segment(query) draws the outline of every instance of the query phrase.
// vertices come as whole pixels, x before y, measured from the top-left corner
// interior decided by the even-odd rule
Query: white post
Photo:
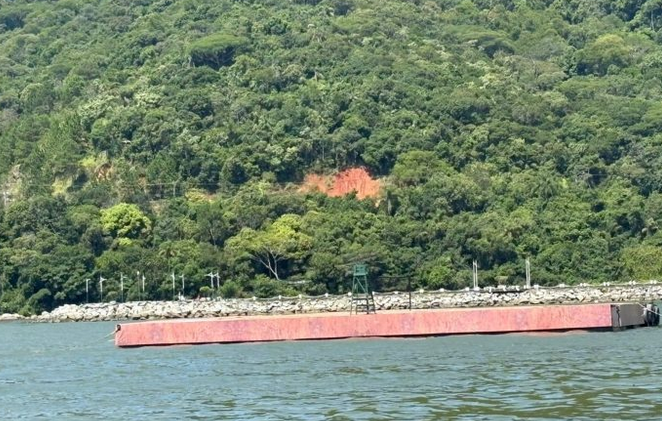
[[[473,263],[473,288],[474,290],[478,290],[478,265],[476,260],[474,260]]]
[[[122,303],[124,300],[124,279],[126,278],[121,272],[120,281],[121,293],[121,297]]]
[[[107,280],[100,275],[99,279],[100,289],[100,293],[101,301],[103,301],[103,282]]]
[[[530,260],[527,258],[525,262],[526,280],[526,288],[529,289],[531,288],[531,281],[530,264]]]
[[[176,277],[174,271],[171,274],[172,283],[172,287],[173,301],[175,300],[175,281]]]
[[[85,280],[86,286],[86,302],[89,303],[89,283],[90,279],[89,278]]]
[[[180,276],[182,284],[182,294],[184,294],[185,284],[185,275],[183,274],[181,275]]]

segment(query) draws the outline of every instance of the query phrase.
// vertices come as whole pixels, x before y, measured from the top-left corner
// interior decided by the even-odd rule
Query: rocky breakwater
[[[22,315],[13,313],[2,313],[4,314],[0,314],[0,322],[15,321],[21,320],[25,318]]]
[[[348,295],[336,296],[329,295],[316,297],[281,297],[270,299],[232,299],[165,301],[145,301],[121,303],[114,302],[77,305],[64,305],[49,313],[45,312],[38,316],[32,316],[29,320],[43,322],[141,320],[157,319],[219,317],[257,315],[295,314],[350,311],[351,300]],[[411,305],[413,309],[425,309],[502,306],[587,303],[626,302],[648,302],[662,299],[662,285],[652,284],[635,285],[538,288],[523,290],[508,288],[487,288],[477,291],[419,291],[411,293]],[[409,293],[376,293],[374,297],[377,310],[409,309]]]
[[[59,322],[68,321],[100,321],[123,320],[142,320],[159,319],[221,317],[278,314],[291,314],[345,311],[349,309],[349,298],[345,296],[324,296],[320,297],[286,297],[270,299],[227,299],[205,300],[157,301],[142,301],[122,303],[113,302],[78,305],[65,305],[57,308],[50,313],[45,312],[38,316],[29,317],[31,321]]]

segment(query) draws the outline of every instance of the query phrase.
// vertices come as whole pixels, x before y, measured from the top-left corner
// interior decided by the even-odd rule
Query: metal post
[[[525,262],[526,280],[526,288],[529,289],[531,288],[531,281],[530,264],[530,260],[527,258]]]
[[[89,283],[90,279],[89,278],[85,280],[86,286],[86,303],[89,303]]]
[[[120,300],[121,298],[121,302],[124,302],[124,279],[127,277],[121,273],[120,279],[121,295]]]
[[[174,271],[171,273],[172,285],[172,291],[173,301],[175,301],[175,281],[176,277]]]
[[[141,277],[142,283],[142,290],[144,296],[145,294],[145,277],[143,273],[142,275],[142,279]]]
[[[142,301],[144,298],[144,288],[142,288],[140,292],[140,300]],[[136,280],[137,282],[140,278],[140,271],[136,271]]]
[[[474,260],[473,263],[473,287],[474,291],[478,290],[478,265],[476,260]]]
[[[100,275],[99,279],[100,289],[100,301],[103,302],[103,282],[104,282],[107,280]]]
[[[182,295],[184,295],[185,285],[185,275],[183,274],[181,275],[180,276],[182,284]]]

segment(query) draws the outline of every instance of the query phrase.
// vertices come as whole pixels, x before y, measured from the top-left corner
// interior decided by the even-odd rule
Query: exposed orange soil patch
[[[302,191],[319,191],[331,197],[338,197],[343,196],[355,191],[358,199],[377,197],[381,189],[381,185],[380,181],[372,178],[365,168],[352,168],[340,172],[334,175],[329,175],[309,174],[305,176],[303,184],[301,188]]]

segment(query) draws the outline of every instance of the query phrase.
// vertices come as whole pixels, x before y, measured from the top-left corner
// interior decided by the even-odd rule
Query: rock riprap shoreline
[[[301,296],[297,297],[283,297],[268,299],[225,299],[203,300],[161,301],[142,301],[122,303],[113,302],[76,305],[65,305],[37,316],[25,318],[30,321],[45,322],[137,320],[183,318],[222,317],[252,315],[278,315],[349,311],[351,300],[348,295],[330,295],[314,297]],[[640,284],[638,285],[565,287],[561,288],[537,288],[519,291],[498,289],[475,291],[418,291],[411,294],[412,308],[418,309],[554,304],[625,302],[648,302],[662,299],[662,284]],[[409,293],[375,293],[375,303],[378,311],[404,309],[409,308]]]

